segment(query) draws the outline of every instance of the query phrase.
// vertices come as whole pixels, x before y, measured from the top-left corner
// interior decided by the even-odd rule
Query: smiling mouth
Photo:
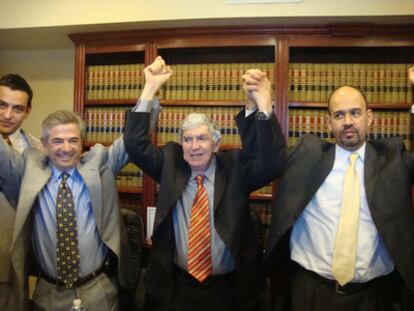
[[[59,158],[64,161],[67,161],[72,159],[72,156],[70,155],[66,156],[60,156]]]
[[[0,124],[4,126],[5,127],[11,127],[14,125],[11,123],[2,121],[1,123],[0,121]]]

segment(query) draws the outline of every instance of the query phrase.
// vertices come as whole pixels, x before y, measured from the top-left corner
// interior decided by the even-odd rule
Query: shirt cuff
[[[158,99],[151,100],[139,99],[138,101],[132,110],[132,112],[144,112],[151,113],[152,110],[161,110],[161,108],[160,103]]]
[[[246,108],[245,111],[245,117],[248,117],[249,116],[257,110],[258,109],[250,109]]]

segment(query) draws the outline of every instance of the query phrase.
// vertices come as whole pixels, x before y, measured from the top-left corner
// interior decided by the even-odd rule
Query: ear
[[[367,115],[367,123],[369,127],[372,124],[374,116],[374,111],[373,113],[372,109],[367,109],[366,113]]]
[[[46,150],[47,141],[48,140],[43,137],[40,137],[40,141],[42,145],[44,150]]]
[[[332,119],[329,113],[325,116],[325,122],[329,130],[332,131],[332,124],[331,126]]]
[[[32,106],[28,107],[27,106],[24,118],[25,120],[29,115],[31,111],[32,107]]]
[[[214,143],[213,147],[213,151],[216,152],[218,152],[219,148],[220,148],[221,140],[220,138],[218,141]]]

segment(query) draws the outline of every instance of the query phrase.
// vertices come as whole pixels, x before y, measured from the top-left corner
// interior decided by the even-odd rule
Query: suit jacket
[[[127,289],[132,289],[136,274],[130,257],[127,236],[120,213],[118,195],[115,176],[128,161],[128,157],[125,152],[122,137],[114,142],[110,149],[98,144],[83,156],[77,167],[87,186],[98,230],[103,241],[117,258],[117,275],[121,286]],[[51,175],[51,170],[49,166],[49,160],[47,156],[35,149],[27,149],[22,156],[10,153],[4,143],[0,141],[0,157],[2,161],[0,168],[0,176],[8,176],[3,182],[14,188],[15,193],[20,193],[17,210],[11,252],[13,268],[21,288],[25,285],[29,267],[28,256],[31,246],[31,233],[33,225],[33,206],[39,193],[47,183]]]
[[[414,156],[405,150],[404,145],[400,139],[388,139],[369,141],[366,145],[365,172],[364,181],[368,204],[373,220],[384,243],[398,270],[406,284],[414,294],[414,216],[411,190],[414,178]],[[290,259],[289,239],[292,226],[326,178],[332,169],[335,157],[335,145],[322,140],[312,135],[304,135],[288,156],[287,165],[280,181],[277,200],[272,212],[272,220],[269,237],[268,248],[265,257],[265,265],[268,270],[273,266],[282,266]]]
[[[39,139],[38,139],[29,133],[24,130],[25,129],[20,129],[21,133],[25,136],[29,144],[29,148],[30,147],[40,150],[43,150],[43,147]]]
[[[231,252],[235,260],[236,285],[239,299],[240,309],[248,309],[251,305],[263,287],[261,275],[260,256],[260,250],[255,239],[249,208],[249,196],[250,192],[270,182],[277,174],[283,165],[284,151],[284,140],[274,115],[270,120],[264,121],[257,120],[252,116],[246,119],[240,114],[237,119],[241,133],[255,130],[256,134],[257,153],[249,158],[240,151],[217,152],[216,157],[216,167],[214,191],[214,219],[217,232]],[[173,295],[173,275],[174,235],[172,221],[172,212],[191,174],[191,167],[184,161],[182,148],[180,144],[170,142],[161,150],[151,144],[148,129],[149,113],[128,113],[124,137],[126,149],[131,159],[160,184],[152,241],[152,246],[146,274],[146,285],[147,293],[158,301],[168,304]]]
[[[9,252],[12,240],[14,222],[16,211],[18,197],[18,193],[16,193],[11,185],[4,183],[0,178],[0,283],[12,282],[12,274],[10,252]],[[23,135],[26,137],[30,147],[40,150],[42,149],[42,147],[39,140],[21,129]]]

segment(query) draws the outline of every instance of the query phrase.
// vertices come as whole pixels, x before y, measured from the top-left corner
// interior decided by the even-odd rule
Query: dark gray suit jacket
[[[256,120],[253,115],[245,119],[243,110],[236,120],[243,138],[245,132],[254,131],[257,139],[250,143],[255,143],[257,152],[253,155],[248,155],[236,150],[216,153],[217,164],[216,168],[214,202],[214,214],[216,230],[231,252],[235,260],[236,266],[236,284],[238,292],[239,309],[249,309],[263,288],[260,251],[255,236],[249,211],[249,193],[263,186],[272,180],[279,172],[283,165],[284,153],[284,140],[279,127],[274,116],[269,120],[264,121]],[[172,212],[191,174],[191,170],[188,164],[184,161],[182,148],[180,144],[169,142],[163,149],[158,149],[150,143],[150,137],[148,132],[149,120],[149,113],[129,113],[124,134],[125,146],[130,158],[148,174],[160,183],[160,188],[155,219],[151,252],[146,275],[146,285],[147,293],[158,301],[168,304],[172,296],[173,290],[173,273],[174,235],[172,221]]]
[[[414,154],[407,152],[401,140],[395,138],[367,142],[366,150],[364,183],[369,207],[374,222],[382,239],[398,270],[406,284],[414,294],[414,212],[412,202],[412,187],[414,180]],[[313,135],[304,135],[291,151],[288,158],[286,167],[279,184],[277,200],[272,212],[272,220],[267,250],[265,257],[265,265],[267,270],[275,266],[283,267],[289,260],[290,255],[289,244],[290,231],[294,223],[329,174],[333,166],[335,155],[335,145],[322,140]]]

